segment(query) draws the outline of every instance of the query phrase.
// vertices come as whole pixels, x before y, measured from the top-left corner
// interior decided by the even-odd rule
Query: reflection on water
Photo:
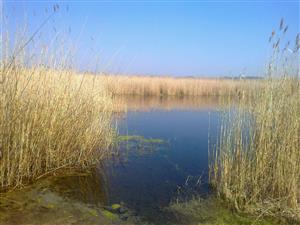
[[[124,118],[118,121],[118,127],[121,135],[138,135],[147,138],[163,139],[168,144],[156,146],[160,151],[154,151],[150,154],[137,154],[137,148],[131,147],[131,151],[116,162],[111,161],[106,164],[106,172],[108,179],[108,198],[110,203],[119,202],[123,202],[136,211],[136,213],[151,222],[163,221],[167,216],[161,211],[165,207],[178,196],[179,191],[186,193],[194,193],[195,189],[201,194],[207,193],[208,189],[207,181],[208,177],[208,133],[214,141],[218,122],[218,115],[216,111],[218,104],[216,98],[197,99],[193,98],[189,99],[148,99],[136,98],[124,99],[128,104],[129,110]],[[120,147],[121,152],[126,150]],[[191,191],[186,190],[193,187]],[[129,140],[129,145],[132,145]],[[197,185],[201,182],[202,185]]]
[[[220,105],[220,98],[212,96],[206,97],[187,97],[181,98],[169,96],[169,97],[153,97],[134,96],[120,97],[116,96],[114,99],[116,103],[121,106],[122,109],[124,107],[131,111],[137,110],[138,111],[148,111],[153,109],[170,110],[180,109],[185,110],[196,110],[201,108],[210,109],[214,109]]]

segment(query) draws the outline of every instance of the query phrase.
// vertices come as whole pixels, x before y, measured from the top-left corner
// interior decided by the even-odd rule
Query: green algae
[[[98,214],[97,210],[93,209],[90,209],[89,212],[90,214],[96,217],[98,216]]]
[[[280,220],[276,220],[273,218],[261,217],[257,215],[252,215],[244,213],[239,213],[228,208],[221,202],[213,197],[206,199],[201,199],[197,198],[186,202],[178,203],[174,203],[169,206],[165,210],[175,215],[176,219],[172,224],[179,224],[202,225],[273,225],[294,224],[292,223],[288,223],[282,219]]]
[[[121,208],[121,205],[119,204],[114,204],[110,207],[114,210],[117,210]]]
[[[123,160],[126,160],[126,155],[127,157],[130,152],[134,152],[138,155],[140,155],[151,154],[160,150],[164,148],[168,143],[167,141],[161,139],[155,138],[146,138],[142,136],[136,135],[121,135],[116,138],[116,142],[118,149],[118,155],[124,155]]]
[[[105,217],[111,220],[117,220],[118,218],[119,217],[115,214],[107,210],[103,210],[102,213]]]
[[[165,143],[165,141],[161,139],[155,138],[145,138],[144,136],[136,135],[121,135],[117,137],[117,142],[126,142],[133,141],[147,143],[161,144]]]

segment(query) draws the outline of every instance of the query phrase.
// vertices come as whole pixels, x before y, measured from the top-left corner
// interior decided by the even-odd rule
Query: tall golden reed
[[[28,53],[28,48],[32,47],[31,42],[32,38],[23,38],[13,37],[14,45],[7,39],[2,38],[2,48],[0,72],[0,189],[5,189],[21,185],[50,172],[61,168],[70,167],[85,168],[101,160],[107,153],[112,142],[113,130],[111,126],[112,110],[112,101],[111,96],[101,82],[97,81],[94,76],[84,75],[79,75],[69,69],[65,69],[61,63],[62,58],[55,59],[52,64],[52,55],[44,54],[42,49],[34,49],[34,53],[39,52],[38,59],[46,59],[43,61],[33,60],[35,54]],[[60,64],[59,69],[54,65]]]
[[[210,152],[210,181],[217,193],[232,204],[236,209],[253,210],[262,214],[281,216],[300,221],[300,94],[299,65],[296,61],[296,68],[292,68],[291,62],[298,52],[300,46],[298,34],[294,49],[280,48],[280,39],[286,31],[281,22],[280,29],[281,36],[275,38],[275,31],[272,35],[270,41],[274,38],[273,51],[266,80],[266,86],[249,99],[242,98],[229,112],[224,114],[218,146]],[[279,57],[283,57],[284,63],[282,61]]]
[[[238,79],[206,78],[186,78],[164,77],[136,76],[124,76],[110,75],[105,77],[109,91],[115,95],[122,95],[153,96],[162,97],[171,96],[175,97],[204,96],[231,96],[244,93],[252,92],[255,88],[257,80],[245,79]]]

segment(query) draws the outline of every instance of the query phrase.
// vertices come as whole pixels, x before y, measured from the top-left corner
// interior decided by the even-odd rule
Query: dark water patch
[[[104,205],[108,203],[107,195],[106,180],[101,171],[96,168],[93,168],[89,170],[84,172],[71,173],[68,175],[64,174],[60,176],[56,176],[49,178],[46,185],[48,189],[59,194],[60,195],[70,199],[82,202],[87,204],[98,205]]]

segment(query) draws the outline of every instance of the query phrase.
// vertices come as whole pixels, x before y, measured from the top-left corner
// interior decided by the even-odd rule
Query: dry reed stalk
[[[67,167],[86,168],[102,159],[109,153],[109,148],[112,143],[114,133],[111,124],[113,105],[112,98],[107,89],[96,77],[85,74],[77,74],[68,67],[68,61],[72,61],[69,52],[61,42],[53,40],[52,49],[40,46],[45,46],[37,36],[40,30],[54,14],[52,12],[33,34],[28,36],[25,31],[20,31],[18,35],[14,34],[10,37],[4,26],[1,32],[1,48],[0,85],[0,189],[4,189],[22,185],[45,174]],[[54,13],[59,9],[55,4]]]
[[[283,68],[278,65],[279,48],[278,39],[275,39],[274,51],[268,72],[269,76],[266,79],[266,86],[246,101],[243,97],[229,112],[224,114],[222,125],[220,131],[219,143],[216,148],[211,150],[210,155],[210,181],[212,185],[216,190],[218,194],[228,201],[238,210],[247,210],[251,209],[263,214],[283,217],[287,217],[293,220],[300,221],[300,115],[300,87],[299,74],[295,74],[292,68],[290,74],[285,66],[291,67],[290,63],[283,65]],[[272,33],[271,39],[274,37],[275,33]]]
[[[0,186],[5,187],[22,184],[47,172],[62,167],[86,167],[96,162],[104,157],[112,142],[113,131],[111,126],[112,108],[111,98],[104,87],[96,83],[93,77],[87,76],[79,76],[70,71],[56,71],[44,68],[38,68],[26,69],[18,65],[14,65],[10,68],[1,67],[1,90],[0,113],[1,117],[0,122],[1,135],[0,140],[1,147],[0,168]]]

